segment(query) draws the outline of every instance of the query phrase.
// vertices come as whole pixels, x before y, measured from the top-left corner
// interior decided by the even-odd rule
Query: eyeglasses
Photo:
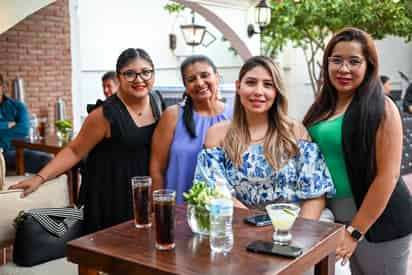
[[[150,80],[152,78],[154,70],[148,70],[146,69],[139,73],[132,70],[128,70],[124,72],[120,72],[120,73],[128,82],[132,82],[136,81],[137,77],[139,76],[141,80],[146,81]]]
[[[354,57],[355,58],[351,58],[348,60],[346,60],[340,57],[328,57],[328,62],[330,66],[336,69],[340,69],[346,62],[347,67],[350,70],[354,70],[359,68],[364,61],[363,59]]]

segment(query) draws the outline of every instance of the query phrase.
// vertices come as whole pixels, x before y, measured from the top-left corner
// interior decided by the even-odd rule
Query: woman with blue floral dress
[[[213,185],[217,178],[225,181],[228,187],[234,191],[235,206],[242,207],[263,209],[265,205],[279,201],[296,203],[301,205],[300,215],[306,218],[319,219],[321,213],[325,206],[325,196],[334,196],[335,189],[323,157],[317,145],[309,141],[305,127],[287,117],[287,102],[278,66],[269,58],[260,56],[249,59],[242,67],[236,85],[236,93],[233,120],[219,123],[211,127],[206,135],[205,148],[199,153],[194,181],[203,181]]]

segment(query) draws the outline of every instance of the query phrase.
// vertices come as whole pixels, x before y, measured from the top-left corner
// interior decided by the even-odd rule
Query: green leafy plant
[[[62,134],[62,137],[66,137],[71,133],[72,129],[72,124],[70,120],[58,120],[55,122],[55,126],[58,131]]]
[[[167,3],[163,8],[171,14],[177,13],[178,14],[184,10],[185,9],[184,5],[177,3],[171,2],[173,3]]]
[[[371,34],[374,39],[382,39],[388,35],[392,35],[404,38],[406,41],[410,41],[412,37],[412,0],[401,0],[397,3],[391,0],[302,0],[298,2],[294,0],[268,0],[272,8],[272,15],[270,24],[263,31],[263,42],[265,46],[265,54],[270,56],[275,57],[282,48],[289,43],[296,47],[303,48],[307,68],[314,93],[315,95],[321,83],[320,75],[321,71],[321,58],[328,38],[336,32],[344,27],[350,26],[357,27]]]

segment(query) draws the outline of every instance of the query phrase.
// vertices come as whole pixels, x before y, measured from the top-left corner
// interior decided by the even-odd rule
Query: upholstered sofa
[[[15,232],[13,224],[15,218],[21,210],[25,210],[34,208],[57,207],[65,207],[71,205],[72,200],[69,196],[69,188],[66,174],[45,183],[35,192],[25,198],[21,198],[22,190],[8,190],[8,187],[26,178],[25,176],[12,176],[6,177],[6,171],[4,159],[0,148],[0,240],[0,249],[5,256],[6,248],[11,246],[13,243]],[[0,275],[38,275],[53,274],[72,275],[77,274],[77,270],[76,265],[70,263],[64,258],[28,268],[18,267],[12,262],[5,264],[0,263]]]

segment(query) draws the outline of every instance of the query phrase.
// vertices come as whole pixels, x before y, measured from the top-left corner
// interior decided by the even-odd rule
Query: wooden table
[[[303,254],[295,259],[291,259],[268,255],[257,254],[246,251],[247,244],[257,239],[271,241],[273,228],[269,226],[259,228],[243,223],[242,218],[253,213],[243,209],[235,209],[233,225],[234,235],[234,246],[231,252],[227,255],[211,253],[208,239],[193,235],[186,221],[186,206],[178,206],[176,211],[176,249],[169,251],[159,251],[155,249],[155,232],[153,227],[148,229],[135,229],[132,221],[127,222],[83,237],[68,243],[66,253],[68,260],[79,265],[79,275],[95,274],[93,270],[105,271],[112,275],[143,274],[280,274],[300,274],[315,265],[315,274],[334,274],[335,250],[344,235],[344,227],[338,224],[319,222],[298,218],[292,230],[294,238],[292,244],[303,248]]]
[[[27,139],[13,140],[11,141],[12,145],[16,148],[16,171],[18,175],[24,175],[25,170],[24,157],[24,149],[28,149],[33,150],[40,151],[56,155],[59,151],[63,149],[67,144],[54,135],[50,135],[45,137],[45,138],[33,140]],[[77,203],[78,197],[79,180],[78,179],[78,166],[76,165],[71,169],[67,172],[69,187],[69,192],[70,197],[73,201],[73,203]]]

